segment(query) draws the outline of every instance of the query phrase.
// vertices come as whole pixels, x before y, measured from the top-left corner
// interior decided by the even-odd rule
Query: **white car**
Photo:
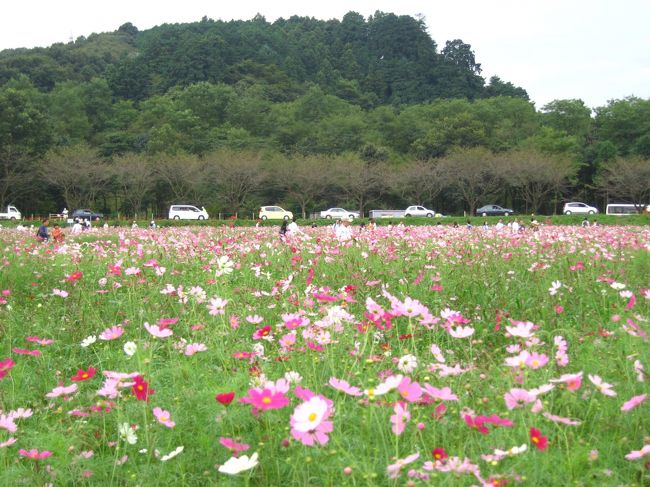
[[[581,202],[570,202],[565,204],[563,210],[563,214],[567,215],[578,214],[598,214],[599,210],[592,206],[587,205]]]
[[[415,206],[410,206],[405,210],[404,215],[406,217],[434,217],[436,214],[434,210],[430,210],[422,206],[413,205]]]
[[[342,208],[332,208],[320,212],[320,217],[328,219],[354,219],[360,217],[360,213],[346,210]]]
[[[200,209],[194,206],[188,205],[172,205],[169,210],[169,214],[168,218],[177,220],[181,219],[198,220],[206,220],[210,217],[204,207]]]

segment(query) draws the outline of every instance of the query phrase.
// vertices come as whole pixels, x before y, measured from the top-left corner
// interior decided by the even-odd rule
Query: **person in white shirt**
[[[336,235],[337,239],[341,242],[345,242],[349,241],[353,239],[353,235],[350,226],[350,219],[343,219],[340,226],[336,230]]]
[[[511,227],[512,233],[518,233],[520,228],[520,226],[517,220],[514,220],[512,223]]]
[[[290,238],[295,238],[300,237],[306,239],[310,239],[310,237],[300,230],[300,229],[296,222],[296,217],[294,217],[292,221],[287,225],[287,229],[286,236]]]
[[[504,226],[503,221],[504,220],[500,219],[499,220],[495,227],[497,230],[501,230]]]
[[[82,229],[82,226],[80,222],[76,219],[72,227],[72,233],[77,234],[77,233],[81,233]]]

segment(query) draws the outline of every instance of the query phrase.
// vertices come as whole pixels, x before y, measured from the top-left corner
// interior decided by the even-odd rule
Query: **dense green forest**
[[[206,18],[191,24],[167,24],[143,31],[128,23],[111,33],[94,34],[45,48],[0,51],[0,206],[14,202],[25,214],[54,212],[66,207],[89,206],[110,214],[163,213],[172,201],[202,204],[213,212],[249,212],[261,204],[281,204],[305,214],[332,204],[367,210],[374,205],[399,208],[407,204],[426,204],[446,213],[470,211],[485,203],[502,203],[522,211],[553,213],[565,198],[576,198],[603,205],[606,199],[641,202],[650,200],[650,100],[628,97],[591,110],[580,100],[556,100],[537,110],[524,89],[495,76],[486,82],[470,45],[460,40],[447,41],[441,49],[427,32],[424,19],[378,12],[367,19],[352,11],[339,20],[293,17],[269,23],[260,15],[248,21],[214,21]]]

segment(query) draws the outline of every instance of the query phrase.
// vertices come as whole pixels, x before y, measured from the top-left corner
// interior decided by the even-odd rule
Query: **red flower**
[[[149,388],[149,383],[145,381],[142,376],[136,376],[134,379],[134,384],[132,387],[132,393],[136,396],[137,400],[144,401],[148,401],[148,396],[152,395],[156,392],[154,390]]]
[[[220,393],[215,396],[216,401],[220,403],[225,406],[229,405],[233,400],[235,396],[235,392],[229,392],[225,393]]]
[[[436,461],[440,461],[444,460],[449,457],[448,456],[447,452],[442,448],[436,448],[432,451],[432,455]]]
[[[69,282],[73,282],[79,280],[83,275],[84,274],[80,271],[76,271],[74,272],[68,276],[67,281]]]
[[[84,381],[93,378],[96,373],[96,369],[95,369],[91,367],[86,371],[82,369],[78,369],[77,374],[70,379],[73,381]]]
[[[537,449],[541,450],[545,450],[548,446],[548,438],[542,435],[540,431],[533,427],[530,427],[530,439],[533,444]]]

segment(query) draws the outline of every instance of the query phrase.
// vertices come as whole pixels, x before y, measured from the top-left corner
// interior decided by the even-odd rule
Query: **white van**
[[[618,203],[614,204],[608,204],[606,207],[606,215],[629,215],[641,213],[646,213],[650,212],[650,205],[645,206],[641,205],[640,212],[636,205],[632,204],[625,204]]]
[[[169,210],[169,214],[168,218],[177,220],[181,219],[198,220],[206,220],[210,217],[204,207],[200,209],[194,206],[188,205],[172,205]]]

